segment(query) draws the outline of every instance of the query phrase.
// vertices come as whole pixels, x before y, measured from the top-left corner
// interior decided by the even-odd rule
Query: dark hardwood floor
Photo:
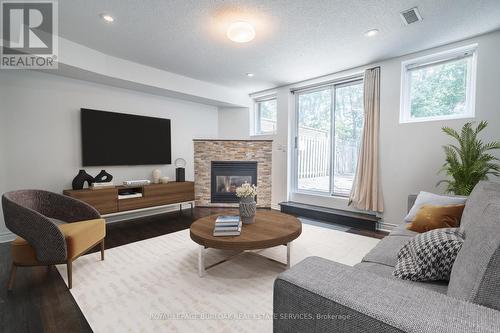
[[[36,267],[18,268],[13,292],[8,292],[6,287],[10,269],[11,258],[10,251],[10,243],[2,243],[0,247],[0,332],[92,332],[90,327],[56,268]],[[191,211],[190,209],[132,220],[107,224],[106,249],[186,229],[198,218],[210,215],[228,209],[214,208],[196,208]],[[361,230],[353,228],[347,231],[371,237],[383,238],[385,233]],[[91,252],[98,251],[97,247]]]

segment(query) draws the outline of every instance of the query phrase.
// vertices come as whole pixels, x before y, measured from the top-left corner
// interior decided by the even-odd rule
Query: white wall
[[[288,200],[288,192],[290,173],[289,167],[292,166],[288,159],[288,153],[290,151],[291,144],[290,146],[291,125],[294,118],[292,113],[288,111],[294,108],[293,98],[290,95],[288,90],[284,89],[279,89],[276,93],[277,99],[279,102],[277,104],[277,122],[276,133],[273,138],[273,165],[272,170],[273,174],[272,201],[272,207],[279,210],[279,203]]]
[[[181,157],[187,161],[186,178],[191,181],[194,177],[193,164],[193,138],[212,138],[218,135],[218,111],[216,107],[199,104],[76,80],[43,73],[23,71],[1,71],[0,78],[1,104],[0,102],[1,139],[7,138],[8,150],[2,152],[0,159],[1,171],[6,172],[6,180],[1,179],[0,191],[27,188],[38,188],[58,192],[71,187],[71,182],[81,166],[80,130],[79,111],[82,107],[126,113],[168,118],[172,120],[172,160]],[[164,175],[175,178],[175,165],[161,166],[135,166],[105,167],[113,175],[116,184],[128,179],[150,179],[152,170],[159,167]],[[101,168],[85,168],[92,175],[97,174]],[[0,224],[0,234],[3,228],[3,217]]]
[[[249,139],[250,128],[249,108],[219,108],[218,123],[218,138],[223,139]]]
[[[278,131],[274,138],[276,143],[292,145],[291,135],[288,130],[293,122],[295,110],[290,88],[343,77],[361,72],[367,67],[381,66],[381,135],[380,139],[381,149],[381,173],[385,204],[384,223],[400,224],[406,211],[406,195],[422,190],[442,192],[442,188],[435,188],[436,182],[445,176],[436,174],[443,163],[442,145],[451,142],[441,131],[441,127],[446,126],[460,128],[467,120],[455,120],[405,124],[399,124],[401,68],[401,61],[443,50],[478,42],[477,94],[476,99],[476,120],[486,120],[490,123],[484,134],[484,140],[500,140],[500,68],[499,64],[500,44],[500,32],[492,33],[442,47],[380,62],[330,75],[298,84],[277,89],[278,101]],[[298,195],[291,195],[290,199],[297,200],[313,204],[345,209],[349,209],[346,199],[338,198]],[[273,204],[286,200],[289,192],[289,182],[285,177],[277,176],[273,166]],[[290,148],[288,156],[274,149],[273,162],[279,174],[290,168]],[[220,127],[219,135],[224,135],[225,127]],[[232,126],[238,126],[232,119]],[[242,121],[249,118],[241,116]],[[225,123],[223,118],[220,124]],[[225,117],[224,113],[219,117]]]

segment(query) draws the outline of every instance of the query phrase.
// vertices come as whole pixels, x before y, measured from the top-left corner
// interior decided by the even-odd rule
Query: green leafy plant
[[[442,127],[444,133],[452,137],[458,141],[458,145],[454,144],[443,146],[446,157],[445,162],[440,172],[443,172],[452,179],[446,180],[441,180],[437,185],[443,183],[447,184],[446,191],[458,195],[469,195],[476,184],[482,180],[487,180],[489,175],[500,176],[500,165],[495,162],[500,160],[489,152],[500,148],[500,141],[485,143],[478,138],[478,134],[487,127],[488,123],[485,121],[481,121],[476,128],[473,128],[473,122],[468,122],[463,126],[460,133],[449,127]]]

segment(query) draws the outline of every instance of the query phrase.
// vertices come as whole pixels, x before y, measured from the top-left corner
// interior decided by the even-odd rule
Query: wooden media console
[[[98,210],[102,215],[124,212],[173,204],[179,204],[186,202],[194,201],[194,182],[171,182],[166,184],[156,184],[136,186],[117,186],[113,188],[72,190],[67,190],[63,191],[64,194],[83,201],[89,204]],[[129,193],[132,192],[142,195],[140,197],[118,198],[124,193]]]

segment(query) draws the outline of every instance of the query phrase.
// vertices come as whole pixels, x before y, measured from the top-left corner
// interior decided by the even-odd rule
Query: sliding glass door
[[[335,152],[332,194],[339,195],[348,196],[351,190],[354,176],[356,169],[359,148],[363,126],[364,117],[363,106],[363,81],[357,81],[355,82],[334,86],[335,96],[334,128],[335,134],[335,139],[334,144]]]
[[[363,125],[363,80],[356,80],[345,83],[326,86],[312,90],[296,91],[296,115],[297,123],[296,132],[295,169],[295,191],[300,192],[342,196],[349,196],[355,172]]]
[[[297,95],[297,117],[298,121],[297,132],[297,162],[298,166],[296,169],[298,173],[297,189],[307,191],[330,192],[330,179],[332,143],[331,137],[332,129],[331,123],[332,117],[332,89],[328,88],[300,93]]]

